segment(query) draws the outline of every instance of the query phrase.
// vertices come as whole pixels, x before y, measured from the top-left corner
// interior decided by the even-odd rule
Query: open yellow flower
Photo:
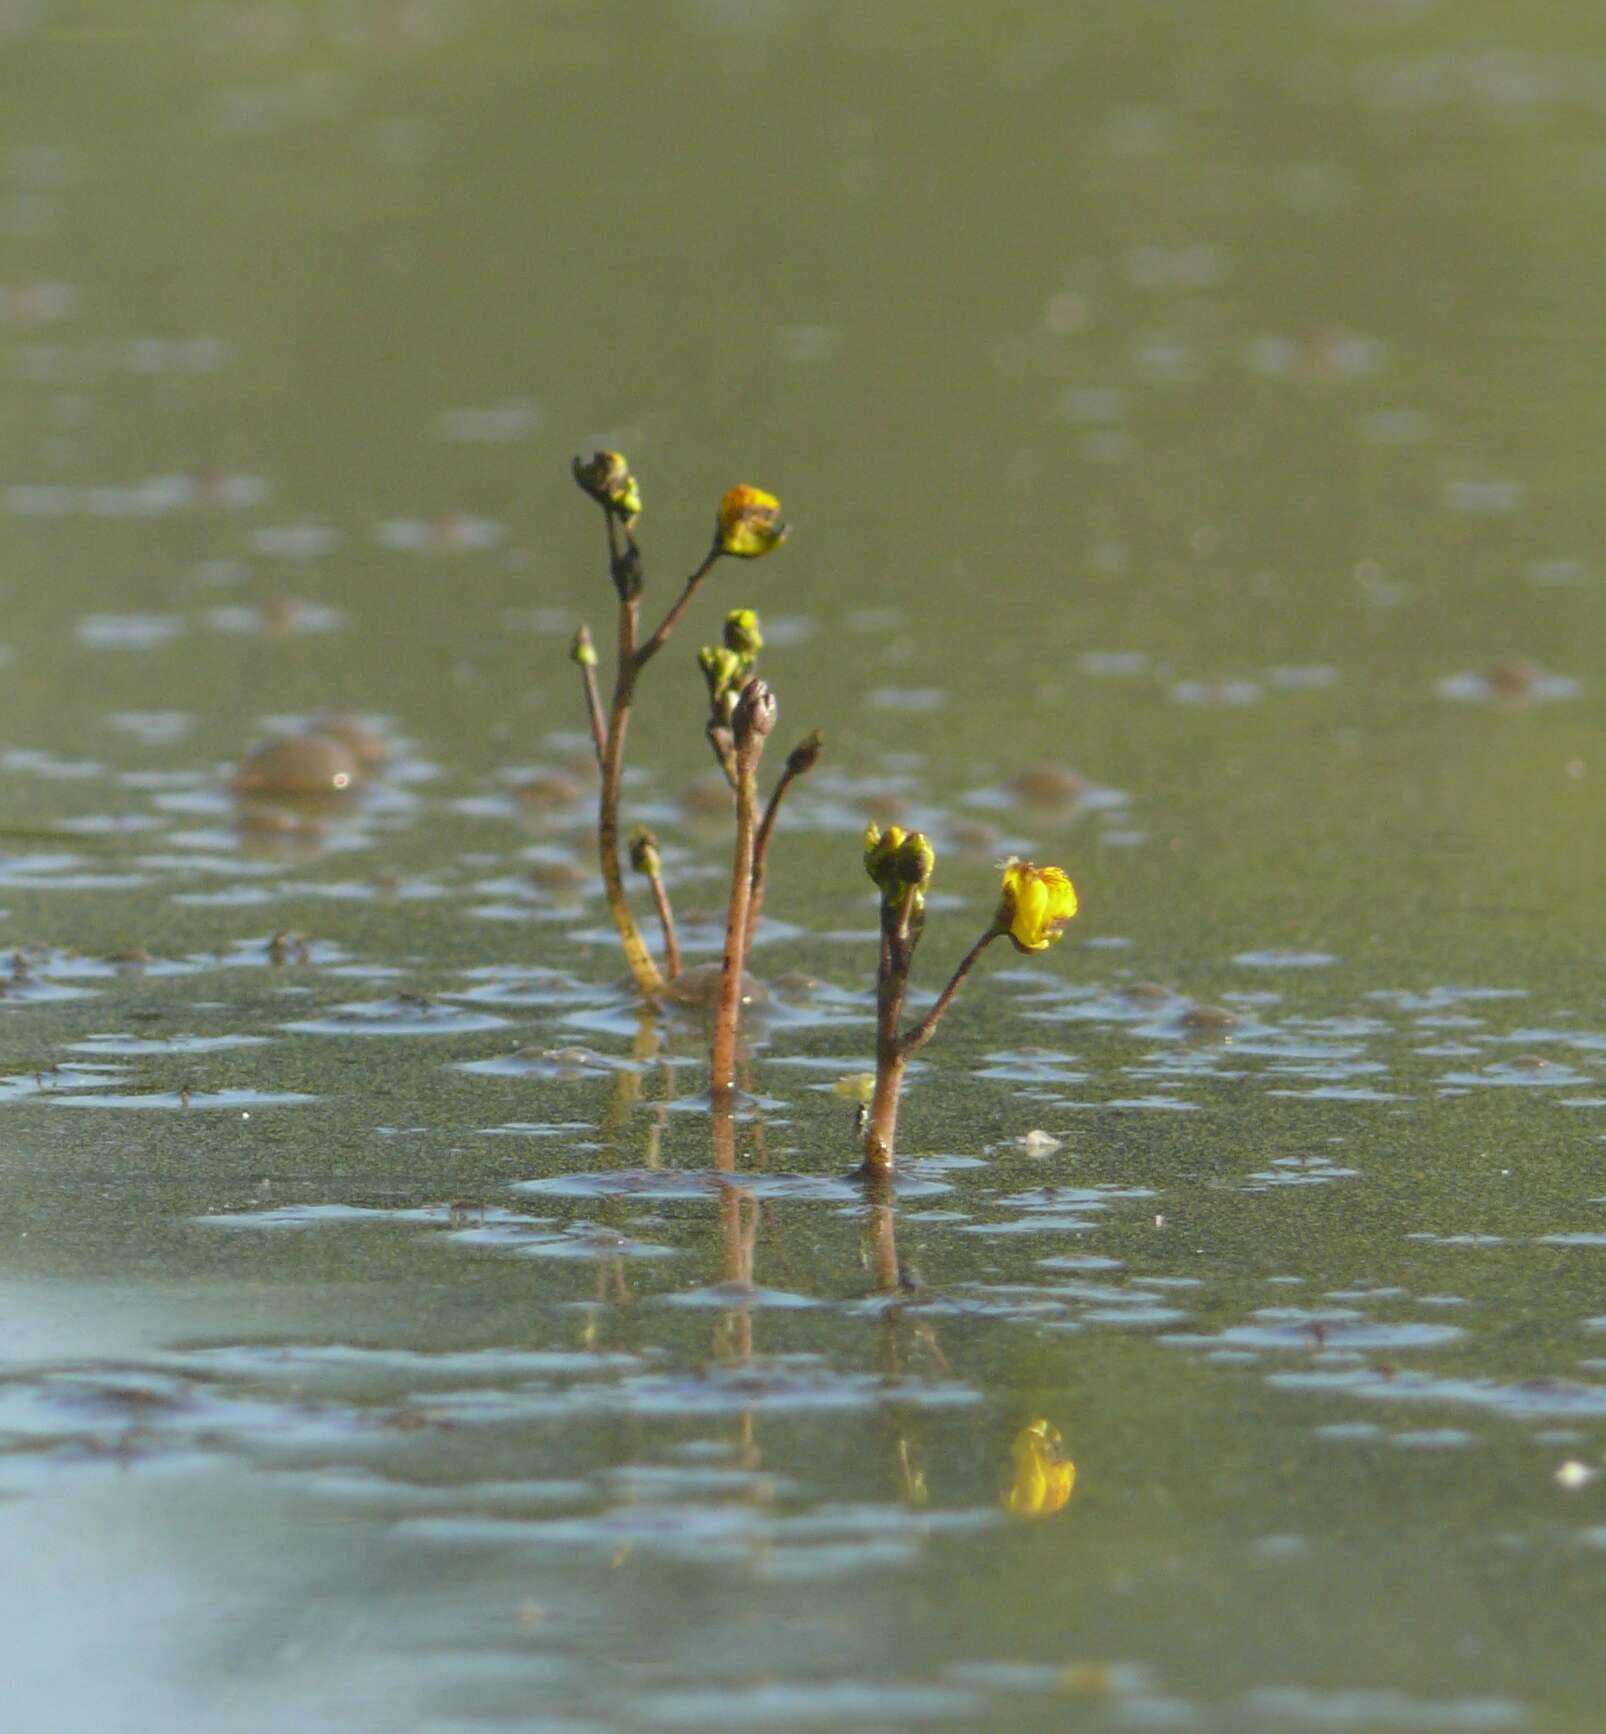
[[[1012,858],[1003,865],[1001,899],[996,918],[998,929],[1006,933],[1018,952],[1039,952],[1060,939],[1064,924],[1077,914],[1078,902],[1074,886],[1062,869],[1054,866],[1039,868],[1032,863]]]
[[[769,553],[783,541],[788,533],[788,526],[779,520],[779,500],[764,491],[747,485],[739,485],[727,490],[721,501],[716,525],[715,542],[720,553],[742,558],[755,558]]]
[[[1011,1515],[1035,1518],[1050,1516],[1062,1509],[1068,1501],[1074,1486],[1076,1474],[1074,1463],[1064,1456],[1062,1436],[1046,1419],[1039,1418],[1030,1422],[1017,1435],[1012,1446],[1014,1465],[1013,1479],[1003,1498],[1004,1509]]]

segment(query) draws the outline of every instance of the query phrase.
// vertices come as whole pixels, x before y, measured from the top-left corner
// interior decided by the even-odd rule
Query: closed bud
[[[736,609],[729,612],[725,618],[723,636],[725,646],[750,664],[762,650],[764,641],[760,630],[758,613],[751,609]]]
[[[714,647],[704,646],[698,653],[698,662],[708,686],[711,703],[717,707],[725,696],[731,692],[743,672],[741,658],[736,652],[724,646]]]
[[[632,834],[629,844],[629,859],[634,871],[648,877],[656,877],[661,874],[662,865],[658,842],[654,834],[645,827],[638,827]]]
[[[911,832],[904,837],[893,858],[893,864],[898,881],[904,886],[913,886],[923,893],[929,885],[935,864],[935,853],[922,832]]]
[[[575,634],[570,649],[570,659],[580,667],[595,667],[598,663],[598,657],[588,628],[583,624]]]
[[[739,750],[753,741],[761,741],[772,732],[778,719],[778,703],[767,683],[759,679],[752,679],[744,686],[737,701],[732,719],[732,727]]]
[[[812,770],[818,762],[823,752],[823,738],[819,730],[813,730],[793,748],[787,759],[787,770],[793,777],[805,774]]]
[[[638,485],[623,455],[614,451],[597,450],[588,461],[575,457],[571,466],[577,485],[591,498],[628,524],[641,513],[642,503]]]
[[[890,826],[885,833],[873,822],[867,826],[864,839],[864,863],[867,874],[885,894],[890,892],[898,882],[894,863],[897,852],[905,837],[904,831],[899,826]]]

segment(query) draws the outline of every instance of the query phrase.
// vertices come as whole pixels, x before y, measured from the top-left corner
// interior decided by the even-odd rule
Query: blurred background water
[[[4,940],[0,1444],[9,1726],[45,1729],[753,1726],[1581,1730],[1601,1727],[1606,1418],[1602,892],[1606,22],[1592,6],[1413,0],[1111,4],[625,0],[0,0],[0,940]],[[591,874],[592,774],[567,640],[581,619],[611,635],[602,546],[567,462],[596,444],[625,449],[644,485],[650,617],[675,594],[732,482],[774,489],[796,533],[772,559],[721,568],[643,687],[627,807],[659,829],[694,961],[714,953],[729,823],[711,787],[694,653],[729,606],[761,609],[785,742],[820,724],[828,756],[789,806],[774,865],[735,1178],[712,1180],[699,1014],[634,1006]],[[1045,958],[989,957],[910,1083],[894,1201],[852,1189],[852,1077],[870,1064],[874,908],[857,841],[867,818],[925,826],[940,858],[918,978],[929,992],[991,914],[1000,854],[1063,862],[1084,910]],[[240,767],[336,711],[352,788],[319,804],[237,789]],[[1068,1499],[1019,1492],[1041,1420],[1076,1467]]]

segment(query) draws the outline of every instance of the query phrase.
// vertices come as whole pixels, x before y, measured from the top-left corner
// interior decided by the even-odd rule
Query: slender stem
[[[681,972],[681,958],[675,921],[661,872],[653,871],[647,875],[663,933],[666,975],[669,980],[674,980]]]
[[[752,895],[744,943],[744,957],[751,951],[758,922],[762,913],[767,885],[767,860],[770,841],[781,803],[788,789],[800,772],[790,757],[767,803],[756,834],[752,875]]]
[[[908,929],[913,897],[906,897],[898,905],[882,904],[882,935],[877,980],[877,1062],[875,1086],[864,1136],[865,1162],[860,1172],[866,1176],[891,1175],[898,1112],[906,1060],[898,1031],[912,950]]]
[[[595,667],[591,661],[582,661],[580,667],[584,694],[598,766],[602,765],[606,751],[607,726],[604,718]]]
[[[756,773],[764,738],[754,732],[737,748],[736,839],[719,999],[712,1035],[711,1056],[711,1090],[716,1106],[729,1103],[735,1088],[735,1057],[750,903],[757,802]]]
[[[613,702],[602,753],[598,819],[599,861],[606,895],[628,965],[643,995],[654,998],[663,991],[664,980],[644,941],[626,896],[620,857],[618,814],[624,747],[639,666],[635,646],[639,617],[639,597],[621,597],[618,632],[618,664]],[[610,543],[614,535],[610,516]]]
[[[900,1039],[900,1048],[905,1057],[913,1056],[928,1041],[986,946],[1001,935],[1001,929],[994,927],[988,929],[975,943],[962,959],[939,997],[919,1024],[906,1031]]]
[[[701,564],[687,580],[682,592],[657,628],[635,653],[635,663],[638,671],[660,650],[673,628],[687,608],[700,584],[712,569],[720,555],[720,550],[716,545],[707,554]]]
[[[711,718],[705,728],[705,733],[715,758],[733,792],[737,789],[737,776],[733,737],[728,725]]]

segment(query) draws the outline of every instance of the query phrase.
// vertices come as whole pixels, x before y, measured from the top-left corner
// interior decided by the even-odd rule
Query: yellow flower
[[[639,487],[623,455],[614,451],[597,450],[588,462],[575,457],[572,468],[576,482],[587,495],[628,523],[634,520],[643,511]]]
[[[1030,1422],[1017,1435],[1012,1446],[1014,1465],[1013,1480],[1003,1499],[1004,1509],[1011,1515],[1035,1518],[1050,1516],[1065,1507],[1074,1486],[1076,1473],[1074,1463],[1064,1456],[1061,1434],[1047,1420],[1039,1418]]]
[[[1077,914],[1078,902],[1074,886],[1062,869],[1052,866],[1041,868],[1013,857],[1002,868],[1002,895],[996,918],[997,928],[1008,935],[1017,951],[1040,952],[1059,939],[1065,923]]]
[[[779,501],[773,496],[749,485],[738,485],[727,491],[720,502],[714,543],[720,553],[743,558],[755,558],[769,553],[785,539],[789,526],[779,521]]]

